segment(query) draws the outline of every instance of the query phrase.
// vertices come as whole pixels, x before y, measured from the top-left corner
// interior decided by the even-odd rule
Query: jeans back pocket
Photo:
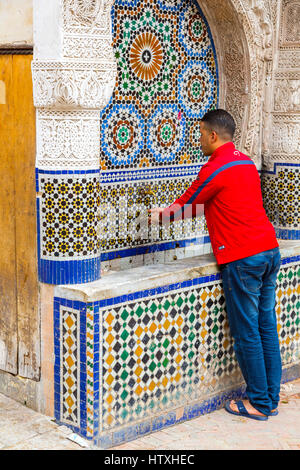
[[[254,293],[258,293],[262,287],[263,281],[263,276],[266,270],[267,262],[259,266],[237,266],[237,270],[241,283],[247,291]]]

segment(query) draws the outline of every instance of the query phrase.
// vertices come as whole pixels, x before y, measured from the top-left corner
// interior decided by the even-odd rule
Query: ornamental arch
[[[253,144],[253,137],[251,130],[256,126],[255,122],[257,110],[257,95],[254,91],[258,89],[257,63],[251,48],[251,38],[247,37],[244,27],[251,30],[251,26],[243,8],[242,2],[236,1],[220,1],[210,0],[204,3],[200,0],[199,3],[204,10],[212,31],[216,47],[220,72],[220,106],[229,111],[234,117],[236,121],[237,127],[235,138],[236,145],[244,152],[249,154],[254,151]]]

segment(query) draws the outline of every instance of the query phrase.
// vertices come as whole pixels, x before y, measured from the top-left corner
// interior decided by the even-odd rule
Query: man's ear
[[[215,143],[217,141],[218,137],[217,133],[214,131],[211,132],[211,137],[212,143]]]

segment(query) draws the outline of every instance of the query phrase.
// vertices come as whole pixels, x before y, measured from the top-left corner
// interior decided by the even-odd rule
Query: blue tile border
[[[41,218],[40,211],[40,199],[38,196],[36,199],[36,210],[37,230],[37,252],[38,272],[38,278],[40,277],[41,267],[41,259],[40,255],[41,251],[41,244],[40,235],[41,237],[40,230],[40,216]]]
[[[277,174],[277,167],[294,167],[298,168],[300,167],[300,163],[294,163],[274,162],[273,172],[272,170],[268,170],[262,169],[261,172],[262,174],[266,174],[275,175]]]
[[[78,260],[58,261],[39,259],[38,264],[39,281],[50,284],[58,285],[71,284],[80,284],[92,282],[101,278],[101,263],[100,258],[101,257],[83,260]]]
[[[54,170],[42,169],[36,168],[36,178],[37,178],[39,174],[50,175],[71,175],[78,174],[82,175],[89,174],[95,174],[99,175],[100,171],[100,169],[93,169],[87,170],[89,169],[77,170]]]
[[[201,169],[204,164],[205,163],[193,165],[185,166],[186,165],[178,166],[168,166],[164,167],[142,168],[138,170],[130,169],[132,170],[119,170],[107,171],[103,170],[100,174],[100,183],[104,185],[106,184],[118,182],[145,181],[144,180],[164,179],[170,177],[179,176],[177,177],[197,176]]]
[[[61,381],[60,372],[60,333],[61,335],[60,328],[60,307],[61,303],[54,298],[54,320],[53,318],[54,324],[54,416],[56,421],[60,421],[60,379]]]
[[[281,264],[282,265],[287,265],[285,264],[300,262],[300,255],[297,255],[297,256],[285,258],[282,259]]]
[[[178,290],[207,283],[218,281],[221,281],[221,273],[216,273],[185,281],[174,284],[167,285],[145,290],[119,296],[112,298],[100,300],[99,304],[100,308],[107,307],[111,305],[115,305],[120,303],[131,302],[135,300],[156,295],[163,294],[170,291]],[[300,256],[282,258],[282,265],[283,265],[300,261]]]
[[[86,362],[86,303],[54,297],[54,370],[54,416],[57,423],[62,425],[66,425],[75,432],[79,433],[87,439],[87,410],[86,401],[87,397],[86,392],[86,383],[87,377]],[[79,329],[80,345],[78,345],[79,351],[78,360],[80,356],[78,363],[80,381],[79,385],[80,395],[80,407],[78,411],[80,425],[78,426],[67,423],[61,419],[61,402],[62,398],[60,389],[61,385],[61,375],[62,371],[61,356],[61,342],[60,319],[60,307],[62,306],[79,311]]]
[[[93,366],[94,367],[93,372],[93,422],[94,436],[95,438],[98,434],[100,423],[99,411],[100,409],[100,397],[101,393],[100,386],[100,339],[99,306],[99,302],[87,304],[93,307],[93,312],[94,323],[93,328],[93,345],[94,349]]]
[[[275,228],[276,236],[278,239],[287,240],[300,240],[300,230],[283,229],[274,227]]]
[[[182,248],[194,245],[200,246],[201,245],[210,243],[210,238],[207,234],[203,236],[189,239],[166,242],[150,245],[144,245],[127,249],[114,251],[104,252],[101,253],[101,261],[107,261],[119,258],[122,258],[140,255],[143,254],[155,253],[165,251],[167,251],[178,248]]]

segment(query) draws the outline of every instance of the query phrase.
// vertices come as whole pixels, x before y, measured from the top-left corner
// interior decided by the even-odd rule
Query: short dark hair
[[[231,139],[233,138],[236,128],[236,124],[234,118],[226,111],[222,109],[218,109],[209,111],[202,117],[201,121],[205,123],[209,127],[211,131],[214,131],[222,137],[228,137]]]

